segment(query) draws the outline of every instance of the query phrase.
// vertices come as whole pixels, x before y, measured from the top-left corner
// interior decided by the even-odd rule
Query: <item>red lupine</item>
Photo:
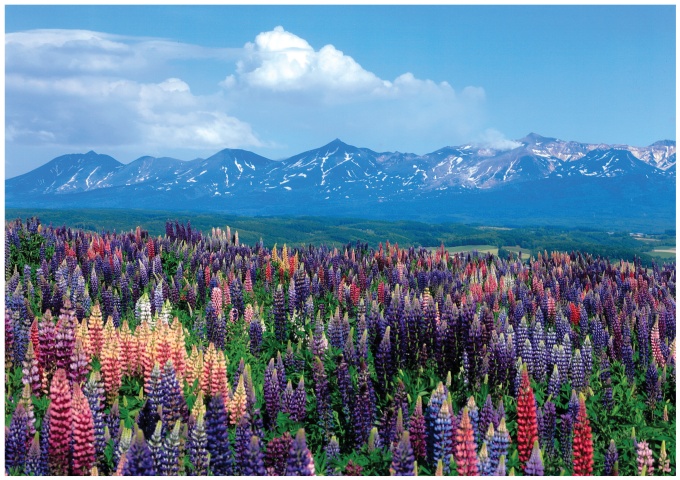
[[[87,400],[78,384],[74,384],[73,397],[73,475],[89,475],[92,468],[95,464],[95,451],[94,422],[91,410]]]
[[[527,368],[525,363],[522,370],[521,385],[517,405],[517,438],[520,463],[525,464],[530,458],[534,442],[538,437],[538,428],[536,412],[536,405],[533,390],[530,384]]]
[[[468,408],[466,407],[463,409],[461,421],[458,427],[456,439],[455,456],[459,476],[478,476],[476,448],[474,437],[474,433],[468,412]]]
[[[70,446],[72,430],[72,396],[69,383],[67,377],[66,371],[60,368],[55,372],[50,389],[50,398],[51,402],[49,407],[50,419],[50,423],[49,446],[48,451],[51,474],[56,475],[68,475],[70,464]]]
[[[573,435],[573,454],[574,476],[581,476],[592,475],[593,471],[593,445],[591,429],[587,415],[584,395],[580,393],[580,404]]]

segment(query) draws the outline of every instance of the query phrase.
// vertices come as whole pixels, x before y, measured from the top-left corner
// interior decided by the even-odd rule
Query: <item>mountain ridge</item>
[[[555,192],[570,191],[572,195],[599,202],[602,213],[593,212],[594,218],[617,214],[637,215],[641,218],[675,217],[675,204],[667,201],[675,197],[675,142],[663,140],[646,147],[584,143],[560,140],[531,133],[516,141],[516,148],[498,149],[482,145],[446,146],[425,155],[397,152],[378,152],[348,144],[337,138],[323,146],[280,160],[273,160],[246,150],[225,148],[204,159],[182,160],[166,157],[143,156],[125,165],[110,156],[93,152],[60,156],[25,174],[6,180],[6,206],[13,207],[50,206],[60,208],[86,203],[123,208],[152,208],[161,205],[169,209],[244,211],[253,214],[340,213],[346,211],[363,211],[378,215],[438,215],[434,210],[451,205],[477,212],[481,219],[493,213],[478,209],[477,204],[512,212],[511,204],[523,205],[531,211],[555,204],[555,216],[566,214],[566,204],[554,198]],[[455,214],[444,209],[439,216]]]

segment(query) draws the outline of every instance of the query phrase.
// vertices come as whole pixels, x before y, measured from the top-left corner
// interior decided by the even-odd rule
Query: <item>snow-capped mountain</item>
[[[245,150],[225,149],[208,158],[186,161],[170,158],[141,157],[125,166],[110,156],[93,153],[63,155],[30,172],[6,181],[6,203],[8,207],[50,206],[71,208],[88,203],[104,207],[240,211],[245,214],[333,214],[345,208],[360,213],[367,209],[394,215],[425,206],[454,204],[462,206],[471,201],[483,204],[485,199],[525,191],[550,188],[549,196],[567,186],[572,192],[584,187],[584,195],[589,196],[594,187],[611,194],[607,201],[618,202],[633,183],[635,192],[644,195],[667,190],[674,199],[676,146],[674,141],[660,141],[646,147],[581,143],[545,137],[533,133],[516,141],[515,148],[502,150],[480,145],[449,146],[424,155],[396,152],[379,152],[349,145],[337,139],[326,145],[277,162]],[[675,212],[666,197],[662,207]],[[636,208],[646,208],[638,194]],[[403,205],[398,212],[389,206],[396,204]]]

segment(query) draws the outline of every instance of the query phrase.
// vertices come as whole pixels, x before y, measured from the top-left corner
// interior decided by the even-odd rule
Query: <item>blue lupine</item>
[[[580,391],[587,387],[587,382],[585,376],[585,369],[582,357],[579,349],[576,349],[573,356],[570,370],[571,384],[576,390]]]
[[[15,468],[22,467],[26,459],[27,449],[29,445],[30,439],[28,428],[28,419],[26,411],[23,404],[19,403],[13,414],[8,432],[5,441],[5,455],[7,468]]]
[[[39,476],[48,476],[48,471],[44,467],[41,459],[41,455],[39,439],[39,435],[37,431],[32,441],[25,461],[24,472],[26,475]]]
[[[164,476],[175,476],[179,475],[180,451],[180,428],[181,424],[179,420],[178,420],[173,428],[163,442],[163,445],[161,457],[161,465],[160,474]]]
[[[286,469],[286,476],[311,476],[315,475],[315,471],[314,460],[311,453],[307,447],[304,429],[300,429],[294,439],[292,440],[288,454]]]
[[[491,464],[491,467],[497,466],[499,461],[502,456],[507,456],[510,443],[510,436],[505,423],[505,418],[503,415],[498,427],[494,432],[493,437],[489,446],[489,456]]]
[[[192,467],[192,474],[197,476],[202,475],[206,475],[209,462],[209,454],[207,448],[208,442],[205,427],[205,423],[201,414],[195,422],[193,426],[190,430],[189,437],[187,443],[187,450]]]
[[[524,469],[525,475],[530,476],[544,476],[544,469],[542,457],[539,448],[537,440],[534,444],[531,455]]]
[[[432,459],[432,463],[435,464],[441,459],[444,464],[444,471],[448,473],[449,469],[450,458],[453,454],[453,446],[452,441],[453,429],[450,412],[451,410],[449,401],[445,401],[439,411],[434,423],[432,431],[433,436]]]
[[[222,395],[218,394],[212,397],[207,407],[205,415],[205,432],[207,439],[206,447],[210,455],[210,471],[215,475],[233,475],[233,461],[227,433],[228,418]]]
[[[390,468],[391,475],[398,476],[412,476],[416,474],[415,467],[415,456],[410,441],[408,431],[404,431],[399,442],[393,451],[392,462]]]
[[[257,317],[251,320],[249,328],[249,336],[250,344],[249,342],[250,351],[253,356],[258,357],[261,349],[262,342],[263,336],[261,320]]]
[[[614,466],[618,459],[618,451],[615,443],[613,439],[612,439],[607,450],[605,454],[604,467],[603,475],[614,475]]]
[[[550,455],[554,449],[554,439],[556,427],[556,413],[555,404],[549,400],[543,405],[542,412],[542,429],[541,444],[545,450],[546,454]]]
[[[180,386],[176,376],[175,370],[170,360],[168,360],[163,368],[160,385],[162,412],[162,419],[165,425],[173,425],[178,420],[186,421],[188,418],[188,408]]]
[[[559,431],[559,442],[563,461],[568,465],[571,466],[572,458],[572,439],[573,419],[570,413],[561,415],[561,425]]]
[[[241,470],[241,475],[246,476],[264,476],[266,473],[264,462],[264,455],[262,451],[261,444],[259,437],[255,435],[252,435],[245,456]]]
[[[235,470],[243,476],[243,470],[245,466],[247,457],[247,453],[250,447],[250,442],[253,432],[250,423],[249,415],[247,413],[240,418],[236,428],[234,443],[234,448]]]
[[[126,454],[125,462],[123,467],[122,474],[126,476],[153,476],[157,475],[152,456],[141,430],[137,432],[135,440],[130,447]]]

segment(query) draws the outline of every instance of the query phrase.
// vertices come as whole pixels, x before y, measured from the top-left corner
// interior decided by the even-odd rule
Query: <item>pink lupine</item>
[[[72,397],[70,388],[65,369],[59,369],[55,372],[50,389],[50,396],[51,402],[48,408],[50,416],[50,428],[48,453],[51,473],[55,475],[68,475],[70,464],[70,446],[72,430]]]

